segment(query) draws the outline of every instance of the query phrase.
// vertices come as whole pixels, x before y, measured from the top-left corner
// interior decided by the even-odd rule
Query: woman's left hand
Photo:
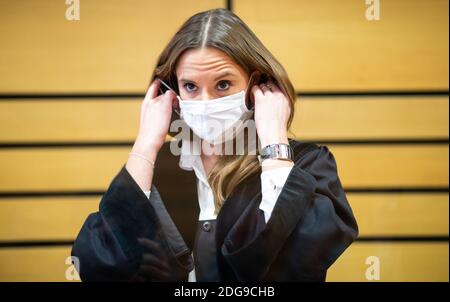
[[[148,250],[143,254],[139,268],[137,273],[131,281],[140,282],[150,281],[163,282],[172,281],[172,274],[167,256],[157,242],[146,238],[138,238],[138,242]]]
[[[269,81],[264,84],[256,85],[252,86],[252,93],[254,97],[255,117],[255,122],[258,135],[260,139],[262,148],[270,144],[281,143],[288,144],[287,129],[287,124],[290,114],[290,110],[289,99],[273,81]]]

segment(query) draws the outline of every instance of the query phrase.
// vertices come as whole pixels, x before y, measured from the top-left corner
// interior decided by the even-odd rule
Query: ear
[[[262,74],[261,74],[259,79],[258,84],[266,83],[271,79],[273,78],[268,74],[264,73]]]
[[[259,84],[261,76],[261,75],[260,71],[256,70],[252,72],[249,78],[246,94],[245,99],[247,107],[248,108],[250,109],[254,107],[254,97],[251,91],[253,86]]]

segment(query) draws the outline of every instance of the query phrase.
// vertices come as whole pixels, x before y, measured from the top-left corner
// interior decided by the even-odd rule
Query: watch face
[[[287,159],[292,160],[292,150],[290,146],[289,145],[281,144],[272,144],[274,145],[265,146],[261,152],[261,158],[263,159],[274,158],[283,159]]]

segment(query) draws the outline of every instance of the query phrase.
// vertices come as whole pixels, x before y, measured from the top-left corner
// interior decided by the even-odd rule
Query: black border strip
[[[135,143],[132,141],[108,141],[102,142],[94,141],[95,142],[84,141],[48,142],[43,141],[41,142],[0,142],[0,149],[8,149],[12,148],[16,149],[29,148],[68,148],[77,147],[75,148],[84,147],[131,147]],[[449,144],[449,137],[442,137],[440,138],[408,139],[353,139],[331,140],[302,140],[302,142],[311,143],[315,143],[321,145],[390,145],[429,144]]]
[[[226,9],[230,11],[233,11],[233,0],[228,0],[224,1],[226,2]]]
[[[129,147],[133,146],[134,142],[132,141],[122,141],[94,142],[75,141],[65,142],[48,142],[42,141],[44,142],[0,142],[0,149],[7,149],[11,148],[15,149],[32,148],[65,148],[94,147]]]
[[[80,197],[101,196],[106,192],[101,190],[81,190],[79,191],[4,191],[0,192],[0,200],[8,198],[35,198],[58,197]],[[378,188],[353,188],[343,188],[346,193],[365,193],[378,194],[391,193],[406,194],[417,193],[436,194],[434,193],[449,194],[449,187],[407,187],[385,188],[386,187]]]
[[[116,93],[110,93],[100,92],[98,93],[0,93],[0,101],[19,100],[42,100],[40,99],[69,100],[78,99],[82,101],[86,99],[98,99],[111,100],[127,98],[137,98],[142,99],[146,94],[133,92],[125,93],[120,92]],[[346,97],[365,96],[363,97],[380,96],[388,97],[395,96],[449,96],[449,90],[425,90],[409,91],[405,90],[391,91],[371,91],[297,91],[296,94],[299,97]]]
[[[99,190],[83,190],[79,191],[6,191],[0,192],[0,200],[7,198],[37,198],[58,197],[89,197],[96,196],[100,197],[106,192]]]
[[[361,237],[356,240],[358,242],[373,242],[377,243],[384,242],[404,242],[408,243],[417,242],[449,242],[449,236],[393,236],[389,237],[383,236],[368,236],[366,237]]]
[[[145,95],[141,93],[2,93],[0,96],[0,101],[7,101],[12,100],[16,101],[21,100],[40,100],[44,99],[55,100],[69,100],[78,99],[81,101],[87,100],[89,99],[108,100],[135,98],[143,99]]]
[[[389,188],[383,187],[385,188],[344,188],[345,193],[378,193],[382,194],[387,193],[400,193],[404,194],[413,193],[442,193],[449,194],[449,187],[397,187]]]
[[[411,139],[387,139],[389,138],[383,139],[384,138],[378,139],[350,139],[328,140],[300,140],[307,143],[323,144],[330,145],[394,145],[417,144],[449,144],[449,137],[437,137],[435,138]]]
[[[421,243],[432,242],[430,243],[443,242],[449,242],[449,236],[379,236],[375,237],[369,236],[367,237],[363,237],[357,238],[356,242],[386,243],[394,242],[415,243],[419,242]],[[18,248],[41,247],[49,247],[70,246],[74,244],[74,240],[40,240],[38,241],[33,240],[29,241],[4,241],[0,242],[0,248]]]
[[[296,93],[297,97],[334,97],[368,97],[377,96],[382,97],[405,96],[449,96],[449,90],[403,90],[381,91],[383,90],[375,91],[371,91],[366,91],[302,91],[297,91]]]
[[[0,248],[20,248],[25,247],[23,248],[34,247],[53,247],[68,246],[72,246],[74,242],[74,240],[44,240],[42,241],[6,241],[0,242]]]

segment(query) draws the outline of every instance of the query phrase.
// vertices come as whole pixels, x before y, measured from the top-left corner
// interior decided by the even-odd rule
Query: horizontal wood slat
[[[430,145],[426,146],[410,144],[412,145],[378,145],[374,146],[356,145],[329,146],[335,157],[338,167],[338,172],[345,187],[360,188],[369,188],[410,187],[448,187],[449,175],[448,165],[449,155],[448,145]]]
[[[0,35],[2,39],[2,46],[0,50],[0,93],[81,92],[144,92],[159,54],[182,23],[194,14],[208,9],[225,6],[225,0],[204,0],[188,1],[180,0],[168,1],[158,0],[154,1],[136,0],[132,4],[117,0],[82,1],[80,5],[80,21],[68,21],[65,17],[68,6],[62,1],[44,0],[40,1],[28,0],[17,1],[2,3],[2,17],[0,21]]]
[[[356,243],[350,246],[348,250],[344,253],[328,271],[327,281],[350,281],[359,282],[368,281],[366,278],[366,271],[370,265],[366,263],[366,259],[371,256],[377,256],[380,262],[380,281],[385,282],[426,282],[435,281],[448,282],[449,278],[449,248],[448,243],[393,243],[389,242],[385,243]]]
[[[328,271],[327,281],[366,281],[365,272],[368,267],[364,261],[370,256],[378,256],[381,262],[381,281],[448,281],[448,243],[355,243],[346,251]],[[65,264],[66,259],[70,254],[70,247],[12,248],[0,249],[0,281],[67,281],[65,275],[69,265]]]
[[[0,200],[0,241],[28,241],[41,240],[45,241],[52,240],[73,240],[75,239],[85,220],[90,213],[98,211],[101,196],[87,197],[73,196],[75,197],[54,197],[36,198],[16,199],[12,198]]]
[[[366,97],[344,96],[342,97],[318,97],[314,98],[306,97],[300,97],[296,103],[295,117],[291,126],[292,133],[302,139],[319,140],[351,140],[422,139],[449,138],[449,103],[448,96],[392,97]]]
[[[358,223],[360,236],[364,237],[371,236],[379,237],[410,236],[448,236],[449,218],[449,199],[448,194],[435,193],[431,194],[412,193],[406,194],[355,194],[349,193],[347,197],[351,205]],[[0,200],[0,241],[8,242],[36,240],[71,240],[75,239],[83,223],[89,214],[97,211],[101,196],[80,197],[78,196],[68,197],[5,198]]]
[[[300,97],[296,103],[295,115],[291,128],[292,134],[302,139],[315,140],[406,139],[448,139],[449,107],[448,96],[428,96],[408,97]],[[133,141],[137,133],[139,122],[141,100],[137,98],[102,100],[88,98],[69,100],[6,100],[0,101],[0,119],[2,123],[0,134],[0,143],[67,142],[79,141],[86,142],[104,142]]]
[[[105,190],[113,178],[125,163],[131,147],[74,147],[68,148],[4,149],[0,149],[0,165],[5,173],[0,174],[0,191],[48,191],[81,190]],[[339,174],[344,187],[359,188],[436,187],[448,187],[448,145],[416,145],[328,145],[336,160]]]
[[[428,90],[448,90],[448,0],[427,1],[416,0],[407,2],[394,0],[381,4],[381,21],[367,21],[365,17],[366,6],[364,2],[323,0],[319,1],[283,1],[276,4],[272,1],[263,0],[256,7],[252,1],[234,1],[235,11],[250,27],[287,70],[297,90],[306,91]],[[3,46],[0,50],[0,93],[77,92],[143,92],[160,51],[185,20],[196,12],[215,7],[224,7],[224,0],[207,1],[138,1],[133,5],[126,5],[119,1],[89,1],[81,6],[81,21],[66,21],[65,16],[66,5],[49,0],[36,2],[26,1],[5,3],[2,8],[3,17],[0,21],[0,34],[3,38]]]
[[[368,5],[363,1],[347,0],[343,1],[323,0],[318,1],[298,0],[277,1],[263,0],[254,5],[253,1],[238,0],[234,2],[235,11],[248,25],[283,65],[294,82],[298,91],[310,91],[423,90],[448,90],[449,74],[448,48],[449,36],[448,1],[444,0],[427,1],[417,0],[408,1],[394,0],[380,2],[380,21],[368,21],[365,16]]]
[[[374,237],[417,236],[448,236],[449,232],[449,193],[394,193],[370,194],[366,193],[360,194],[355,194],[349,193],[347,196],[357,221],[359,229],[360,236],[365,237],[370,236]]]
[[[73,271],[73,266],[66,264],[67,257],[70,257],[71,246],[66,246],[62,247],[46,247],[24,248],[10,248],[0,249],[0,281],[5,282],[40,282],[44,281],[49,282],[62,282],[69,281],[66,277],[66,270]]]

